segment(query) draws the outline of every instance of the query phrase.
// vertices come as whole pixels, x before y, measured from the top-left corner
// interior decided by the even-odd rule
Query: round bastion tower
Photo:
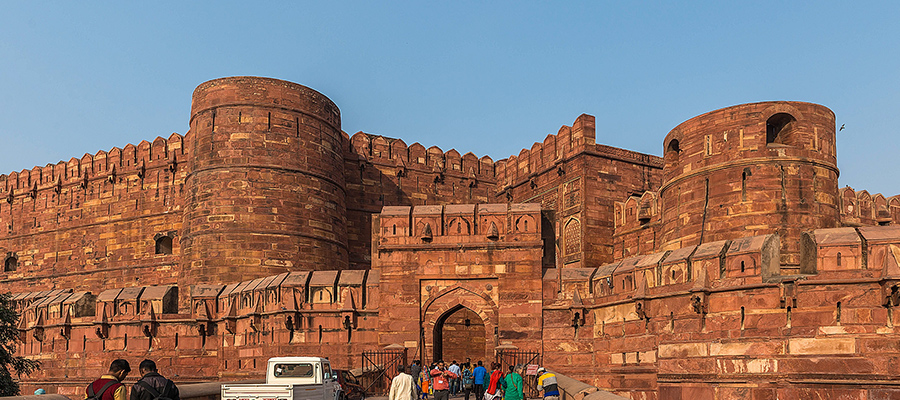
[[[664,140],[664,159],[663,184],[660,191],[662,206],[662,223],[661,238],[665,250],[715,241],[758,235],[777,233],[781,239],[781,263],[784,274],[798,272],[801,231],[839,226],[838,192],[835,141],[835,117],[831,110],[821,105],[799,102],[763,102],[735,106],[713,111],[685,121],[670,132]]]
[[[348,263],[345,197],[340,110],[330,99],[308,87],[280,80],[256,77],[229,77],[204,82],[193,92],[189,139],[192,170],[185,183],[186,200],[182,241],[186,279],[192,283],[233,282],[278,274],[286,271],[344,268]]]

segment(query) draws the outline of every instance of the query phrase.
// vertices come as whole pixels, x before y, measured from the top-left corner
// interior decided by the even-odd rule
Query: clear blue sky
[[[840,184],[888,196],[900,194],[900,2],[663,2],[437,2],[325,1],[297,2],[72,2],[4,1],[0,28],[0,174],[12,172],[187,131],[192,90],[203,81],[226,76],[249,75],[273,77],[307,85],[325,94],[341,108],[345,132],[363,131],[441,147],[501,159],[527,148],[584,112],[597,117],[597,142],[660,156],[663,136],[680,122],[711,110],[742,103],[771,100],[803,100],[829,106],[846,129],[838,134]]]

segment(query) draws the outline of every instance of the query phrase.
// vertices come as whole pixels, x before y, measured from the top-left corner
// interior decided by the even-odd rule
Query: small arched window
[[[679,140],[673,138],[668,144],[665,149],[664,154],[664,159],[666,164],[671,166],[677,164],[679,160],[680,150],[681,152]]]
[[[770,144],[775,143],[779,144],[790,145],[790,138],[793,128],[794,117],[786,113],[777,113],[769,118],[766,122],[766,144]]]
[[[168,236],[161,236],[155,239],[155,254],[161,254],[168,255],[172,254],[173,246],[173,242],[172,237]]]
[[[18,262],[17,257],[13,254],[11,254],[7,256],[7,257],[4,264],[4,271],[7,272],[11,272],[16,271],[18,266]]]
[[[676,139],[672,139],[669,143],[666,150],[666,154],[668,154],[672,152],[677,156],[680,152],[680,145],[678,140]]]

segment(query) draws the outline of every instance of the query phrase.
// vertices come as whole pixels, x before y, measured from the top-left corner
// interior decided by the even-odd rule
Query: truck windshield
[[[314,369],[312,364],[306,363],[302,363],[298,364],[276,364],[273,373],[274,377],[284,378],[285,377],[312,377]]]

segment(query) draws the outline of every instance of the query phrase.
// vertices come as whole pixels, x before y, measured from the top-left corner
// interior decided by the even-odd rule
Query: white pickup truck
[[[340,400],[341,389],[327,359],[316,357],[277,357],[268,359],[265,384],[222,384],[221,389],[221,400]]]

